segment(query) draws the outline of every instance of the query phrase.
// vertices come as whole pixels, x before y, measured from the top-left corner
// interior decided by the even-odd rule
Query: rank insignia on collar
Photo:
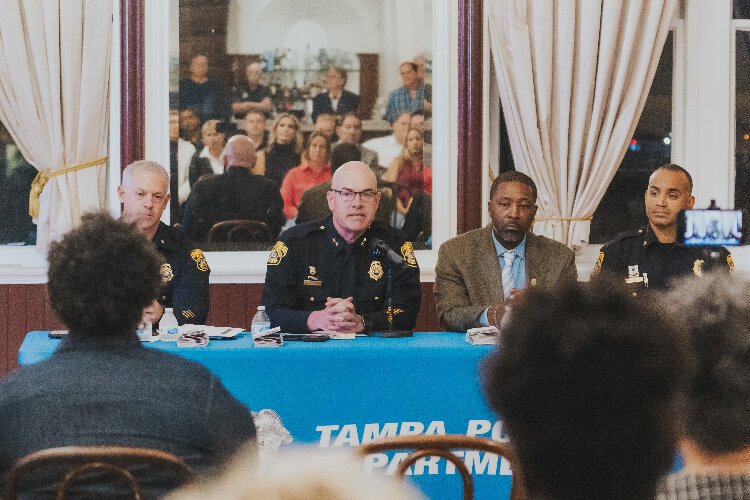
[[[308,266],[309,268],[309,272],[310,276],[315,276],[316,274],[316,270],[315,266]]]
[[[726,256],[728,257],[726,258],[728,267],[730,272],[734,272],[734,265],[732,255],[731,257],[731,254]]]
[[[196,262],[197,268],[201,271],[205,271],[203,272],[209,271],[209,267],[206,260],[204,255],[200,249],[196,248],[191,251],[190,254],[191,258]]]
[[[278,265],[283,259],[288,252],[287,246],[281,241],[277,241],[270,253],[267,261],[267,265]]]
[[[704,260],[700,259],[696,259],[694,262],[693,267],[693,271],[694,275],[698,276],[702,276],[702,267],[704,263]]]
[[[377,281],[382,278],[383,274],[383,269],[380,261],[374,260],[376,261],[372,261],[368,273],[369,277],[374,280]]]
[[[409,266],[414,267],[418,267],[417,261],[414,252],[412,243],[407,241],[401,247],[401,253],[405,261]]]
[[[160,274],[162,282],[166,283],[172,280],[174,276],[173,271],[169,263],[163,263],[160,269]]]

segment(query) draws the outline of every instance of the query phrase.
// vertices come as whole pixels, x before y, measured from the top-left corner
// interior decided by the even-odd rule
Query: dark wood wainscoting
[[[42,284],[33,285],[0,285],[0,378],[17,367],[18,350],[27,331],[61,329],[65,327],[52,311],[49,304],[46,285]],[[221,326],[248,326],[261,298],[263,284],[213,284],[211,288],[211,303],[208,323]],[[416,327],[416,331],[439,331],[439,326],[432,291],[433,283],[422,283],[422,303]]]

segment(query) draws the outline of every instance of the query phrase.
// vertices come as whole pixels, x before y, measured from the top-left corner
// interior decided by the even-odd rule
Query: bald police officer
[[[210,270],[202,251],[178,229],[167,225],[160,221],[163,212],[169,202],[170,196],[168,192],[169,178],[166,170],[158,163],[141,159],[128,165],[123,172],[122,185],[118,187],[118,195],[123,207],[122,220],[135,224],[138,230],[153,242],[159,252],[167,261],[161,268],[162,288],[159,294],[159,299],[146,309],[145,315],[154,325],[160,320],[166,307],[172,307],[179,324],[205,324],[207,318],[209,303],[209,276]]]
[[[263,301],[273,326],[280,326],[283,332],[304,333],[320,330],[355,333],[387,329],[388,323],[385,265],[383,258],[373,255],[373,240],[380,239],[402,255],[406,265],[402,268],[393,268],[393,293],[392,328],[396,330],[411,330],[415,324],[421,297],[418,266],[411,243],[406,241],[398,230],[373,221],[380,199],[375,176],[365,163],[354,161],[343,165],[335,172],[327,198],[332,214],[324,218],[294,226],[281,234],[268,259]]]
[[[649,224],[643,228],[622,233],[603,246],[599,254],[592,276],[593,280],[601,273],[610,273],[622,278],[636,289],[665,289],[674,278],[692,274],[698,276],[710,269],[733,270],[732,256],[724,247],[700,247],[686,246],[677,241],[677,216],[680,211],[694,207],[695,199],[692,195],[692,178],[684,168],[675,164],[668,164],[658,168],[651,174],[645,196],[645,208]]]

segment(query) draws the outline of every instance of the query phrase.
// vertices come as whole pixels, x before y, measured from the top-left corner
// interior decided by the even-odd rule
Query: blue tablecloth
[[[501,422],[495,419],[484,401],[478,381],[478,364],[492,347],[468,345],[461,333],[415,333],[414,338],[386,339],[359,337],[354,340],[332,340],[322,343],[286,342],[283,348],[254,348],[249,334],[241,334],[236,340],[212,340],[206,348],[178,348],[174,342],[153,342],[144,345],[176,354],[204,365],[221,379],[231,393],[254,411],[269,408],[277,412],[296,443],[316,443],[321,447],[349,447],[380,436],[410,433],[463,433],[504,440]],[[510,471],[507,463],[490,455],[472,452],[466,456],[467,464],[473,469],[477,498],[508,498],[510,485]],[[460,476],[442,459],[435,459],[433,466],[413,469],[415,482],[431,499],[458,498],[460,494]],[[36,331],[28,333],[19,351],[19,364],[27,365],[49,358],[60,341],[47,338],[47,332]],[[398,461],[392,455],[371,457],[371,465],[394,471]]]

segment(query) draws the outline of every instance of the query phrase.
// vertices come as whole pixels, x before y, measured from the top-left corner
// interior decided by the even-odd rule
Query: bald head
[[[377,192],[377,181],[374,174],[368,165],[360,161],[350,161],[340,166],[335,172],[332,178],[332,189],[340,189],[343,187],[358,186],[355,190],[361,190],[370,189]]]
[[[242,167],[252,171],[256,162],[256,147],[252,140],[246,136],[242,135],[235,135],[229,139],[224,150],[225,155],[224,159],[225,169],[231,167]]]

